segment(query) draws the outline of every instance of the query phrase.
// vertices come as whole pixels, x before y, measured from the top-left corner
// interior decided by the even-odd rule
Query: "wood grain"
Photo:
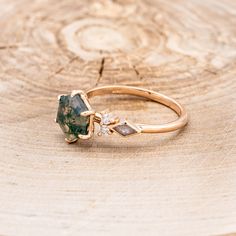
[[[234,0],[179,0],[175,1],[153,0],[138,1],[134,0],[102,0],[98,1],[48,0],[0,0],[0,93],[1,97],[0,108],[0,235],[8,236],[45,235],[182,235],[236,235],[236,229],[236,77],[236,4]],[[63,135],[53,120],[56,114],[58,94],[67,93],[74,89],[89,89],[97,86],[112,84],[133,85],[153,89],[173,97],[185,105],[190,115],[190,123],[183,131],[169,134],[141,135],[127,140],[115,135],[109,138],[103,137],[68,145],[64,142]],[[107,107],[124,116],[132,116],[134,121],[149,122],[154,120],[157,124],[174,119],[174,115],[167,109],[159,105],[125,97],[105,97],[93,100],[92,105],[99,110]],[[143,114],[150,111],[148,116]]]

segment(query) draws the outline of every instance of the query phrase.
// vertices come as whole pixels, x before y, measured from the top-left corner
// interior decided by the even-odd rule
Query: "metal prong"
[[[84,94],[84,91],[80,90],[73,90],[71,93],[71,97],[73,97],[78,94]]]
[[[80,139],[84,139],[84,140],[88,139],[92,137],[92,133],[88,133],[87,135],[83,135],[79,134],[78,137]]]
[[[88,116],[96,114],[95,113],[95,111],[89,110],[87,111],[81,112],[80,116],[81,115],[82,116],[86,116],[84,117]]]
[[[84,102],[89,110],[92,110],[91,106],[88,100],[88,98],[86,94],[85,92],[84,94],[83,90],[81,94],[80,93],[81,98]]]
[[[90,117],[90,121],[88,130],[88,134],[84,135],[80,134],[79,133],[78,138],[83,139],[87,139],[91,138],[94,132],[94,126],[93,121],[94,117],[93,113]]]
[[[66,137],[65,140],[68,144],[75,143],[78,139],[79,138],[72,139],[74,140],[68,140]]]
[[[58,95],[57,99],[58,97],[58,102],[62,96],[67,96],[65,94],[61,94],[59,95]]]
[[[120,118],[118,117],[114,117],[116,118],[111,119],[110,123],[111,125],[116,124],[120,122]]]
[[[110,109],[108,108],[106,109],[101,111],[100,113],[103,114],[110,113]]]

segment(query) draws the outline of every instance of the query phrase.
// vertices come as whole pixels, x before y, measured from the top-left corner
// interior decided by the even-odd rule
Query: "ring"
[[[174,131],[183,127],[188,123],[188,117],[186,111],[183,106],[173,99],[167,96],[157,92],[137,87],[127,86],[105,86],[92,89],[86,92],[79,90],[73,90],[71,94],[67,95],[59,95],[58,98],[59,103],[56,121],[58,123],[65,135],[65,140],[69,143],[75,142],[79,139],[88,139],[92,137],[94,132],[95,123],[99,124],[100,129],[99,130],[98,135],[109,135],[113,133],[117,133],[124,137],[128,137],[135,134],[150,133],[161,133]],[[104,95],[107,94],[122,94],[139,96],[166,106],[174,111],[179,117],[174,121],[160,125],[148,124],[136,124],[131,121],[122,119],[106,111],[100,112],[93,110],[90,104],[89,99],[95,96]]]

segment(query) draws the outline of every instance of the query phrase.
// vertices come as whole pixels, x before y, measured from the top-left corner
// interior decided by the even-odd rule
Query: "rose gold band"
[[[89,98],[100,95],[111,94],[124,94],[133,95],[146,98],[164,105],[169,108],[173,110],[179,116],[178,119],[172,122],[160,125],[142,124],[134,124],[139,127],[141,133],[160,133],[174,131],[181,128],[186,125],[188,121],[188,117],[186,111],[183,106],[173,99],[164,95],[154,91],[136,87],[128,86],[103,86],[105,87],[101,87],[95,88],[90,90],[86,93],[88,97]]]

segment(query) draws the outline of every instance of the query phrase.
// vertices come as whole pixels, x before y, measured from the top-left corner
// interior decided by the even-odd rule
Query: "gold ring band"
[[[160,133],[173,131],[178,129],[186,125],[187,121],[188,120],[186,111],[183,106],[181,106],[178,102],[173,99],[162,94],[157,92],[141,88],[128,86],[105,86],[103,87],[95,88],[88,91],[87,94],[88,98],[89,98],[100,95],[111,94],[122,94],[133,95],[146,98],[164,105],[172,109],[179,117],[177,120],[170,123],[165,124],[161,125],[153,125],[141,124],[137,124],[141,129],[142,134],[143,133]]]
[[[173,99],[167,96],[157,92],[137,87],[127,86],[113,86],[105,86],[92,89],[86,92],[79,90],[75,90],[69,95],[59,95],[59,104],[56,122],[59,124],[66,136],[66,141],[70,143],[77,141],[79,138],[84,139],[90,138],[94,132],[94,123],[98,123],[100,126],[100,130],[97,135],[108,134],[115,132],[124,137],[139,133],[160,133],[174,131],[181,128],[187,124],[188,118],[186,111],[183,106]],[[122,121],[120,118],[116,117],[109,113],[103,112],[98,112],[92,109],[89,100],[91,97],[108,94],[122,94],[139,96],[166,106],[174,111],[178,115],[178,119],[172,122],[160,125],[148,124],[135,124],[130,121]]]

